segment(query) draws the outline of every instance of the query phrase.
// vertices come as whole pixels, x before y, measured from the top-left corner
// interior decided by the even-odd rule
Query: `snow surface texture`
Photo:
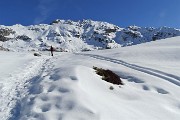
[[[180,36],[180,30],[178,29],[166,27],[156,28],[151,27],[147,28],[143,28],[135,26],[130,26],[126,28],[121,28],[115,25],[105,22],[101,22],[89,20],[84,20],[75,22],[70,20],[54,20],[50,25],[46,24],[35,25],[27,26],[23,26],[19,24],[11,26],[0,25],[0,49],[6,50],[8,49],[14,51],[39,51],[37,50],[43,51],[48,49],[51,45],[55,47],[57,51],[75,52],[82,51],[88,51],[98,49],[106,49],[117,48],[123,46],[135,45],[142,43],[171,37]]]
[[[55,53],[55,57],[50,57],[47,52],[42,52],[42,57],[36,57],[30,52],[25,53],[11,52],[0,52],[0,94],[0,116],[1,120],[122,120],[180,120],[180,61],[180,46],[180,37],[176,37],[134,46],[124,47],[110,50],[96,51],[77,53]],[[111,70],[120,76],[123,81],[124,85],[120,87],[101,80],[101,76],[97,75],[93,69],[93,66]],[[108,89],[113,86],[113,90]]]

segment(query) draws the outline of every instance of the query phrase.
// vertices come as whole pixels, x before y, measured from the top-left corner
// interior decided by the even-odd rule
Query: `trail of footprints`
[[[81,116],[80,119],[84,119],[88,120],[94,116],[95,118],[95,114],[90,110],[82,105],[78,102],[77,93],[75,92],[75,88],[77,85],[78,78],[76,76],[70,75],[72,76],[64,75],[60,68],[58,68],[54,69],[53,61],[49,60],[45,67],[41,70],[43,71],[41,75],[34,79],[36,80],[32,82],[32,88],[31,86],[29,90],[29,94],[27,97],[23,102],[22,109],[22,114],[20,120],[28,119],[45,120],[51,120],[49,119],[58,120],[68,120],[70,116],[69,117],[69,113],[73,113],[74,120],[77,118],[75,117]],[[83,116],[82,118],[81,112],[77,115],[72,112],[78,110],[83,110]],[[24,109],[23,106],[27,106]],[[50,118],[53,116],[55,118]]]
[[[160,94],[169,94],[169,92],[162,88],[158,87],[153,87],[145,84],[145,81],[140,80],[134,77],[130,76],[131,77],[127,77],[125,78],[129,81],[127,82],[133,82],[137,84],[140,84],[142,88],[142,90],[149,91],[154,91]]]
[[[76,104],[72,98],[73,91],[72,93],[71,88],[65,88],[65,86],[61,85],[61,79],[57,80],[57,76],[53,75],[48,75],[44,77],[46,81],[47,82],[44,82],[42,86],[46,86],[43,88],[43,87],[39,87],[38,90],[38,93],[37,91],[33,93],[34,94],[29,97],[28,103],[29,105],[33,105],[32,111],[30,112],[31,116],[32,116],[37,119],[41,119],[45,120],[46,117],[48,120],[48,116],[46,116],[46,113],[49,112],[53,114],[55,115],[53,116],[60,116],[56,119],[59,120],[61,120],[66,113],[67,112],[71,111],[75,106]],[[75,81],[78,79],[74,76],[68,76],[70,77],[66,78],[67,81],[72,80],[70,81]],[[41,88],[41,90],[39,89],[40,88]],[[52,81],[54,82],[51,82]]]
[[[155,87],[151,88],[146,85],[142,85],[143,90],[147,91],[151,91],[151,89],[155,90],[157,93],[162,94],[169,94],[169,92],[164,89],[159,87]]]
[[[63,100],[66,99],[66,95],[67,97],[70,96],[71,92],[71,90],[70,90],[71,88],[65,88],[65,86],[61,85],[61,86],[57,84],[61,84],[61,82],[60,81],[56,82],[52,83],[54,84],[50,84],[45,94],[41,93],[44,94],[40,97],[42,101],[43,101],[47,102],[51,100],[54,102],[52,102],[55,106],[57,109],[61,109],[64,108],[68,110],[72,109],[73,107],[73,102],[71,101]],[[46,112],[50,110],[50,109],[47,110],[46,108],[51,108],[51,105],[49,104],[45,104],[44,108],[43,106],[42,112]],[[67,80],[77,80],[78,79],[74,76],[70,76],[69,79],[67,77]],[[54,97],[53,99],[51,95],[52,95],[52,93]],[[52,79],[52,76],[50,76],[50,79]],[[53,80],[56,80],[56,76],[55,79]],[[50,97],[47,96],[50,95]],[[55,100],[56,102],[53,101]]]

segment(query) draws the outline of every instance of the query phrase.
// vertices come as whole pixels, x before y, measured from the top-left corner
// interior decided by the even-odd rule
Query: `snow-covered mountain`
[[[130,26],[126,28],[122,28],[112,24],[105,22],[101,22],[89,20],[82,20],[77,22],[69,20],[60,20],[58,19],[49,24],[32,25],[28,26],[24,26],[17,24],[12,26],[8,26],[0,25],[0,49],[5,50],[21,51],[22,50],[32,51],[43,50],[47,50],[51,45],[55,47],[57,51],[68,51],[72,52],[83,51],[88,51],[96,49],[106,49],[115,48],[119,47],[124,46],[134,45],[142,43],[171,37],[180,36],[180,30],[178,29],[166,27],[157,28],[149,27],[144,27],[144,28],[136,26]]]

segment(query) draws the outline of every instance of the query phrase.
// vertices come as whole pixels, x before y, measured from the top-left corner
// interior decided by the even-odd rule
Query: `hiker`
[[[54,49],[51,45],[50,50],[51,52],[51,56],[53,56],[53,53]]]

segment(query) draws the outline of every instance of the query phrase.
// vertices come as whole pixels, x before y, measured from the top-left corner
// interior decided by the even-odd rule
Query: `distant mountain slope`
[[[55,47],[57,51],[77,52],[78,51],[87,51],[97,49],[106,49],[117,48],[117,47],[133,45],[142,43],[171,37],[180,36],[180,30],[178,29],[166,27],[156,28],[149,27],[145,28],[134,26],[130,26],[126,28],[121,28],[115,25],[105,22],[101,22],[89,20],[82,20],[77,22],[69,20],[60,20],[58,19],[49,24],[32,25],[30,26],[24,26],[17,24],[18,25],[8,26],[0,25],[0,45],[1,49],[5,50],[9,49],[10,50],[16,51],[29,50],[27,51],[36,50],[47,50],[51,45]]]

